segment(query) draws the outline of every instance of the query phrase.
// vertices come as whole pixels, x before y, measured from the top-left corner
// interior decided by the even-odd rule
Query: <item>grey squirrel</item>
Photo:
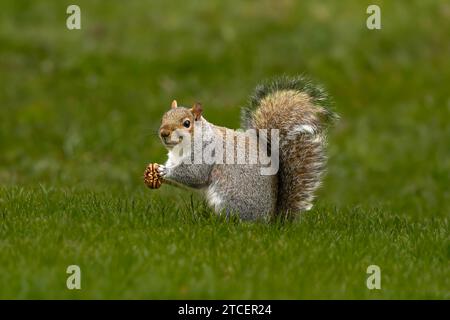
[[[174,99],[170,110],[163,115],[159,132],[160,139],[169,152],[167,162],[163,165],[155,164],[155,174],[163,180],[176,185],[181,185],[204,191],[209,204],[217,213],[238,214],[241,219],[249,220],[270,218],[279,215],[293,216],[297,213],[311,209],[315,191],[319,187],[325,169],[326,159],[325,149],[327,127],[338,117],[328,106],[328,96],[321,87],[315,86],[307,78],[299,77],[281,77],[257,86],[248,106],[242,109],[242,129],[256,132],[256,136],[214,125],[207,121],[202,115],[203,109],[198,102],[191,108],[179,107]],[[222,161],[196,161],[194,153],[195,138],[196,132],[202,135],[202,140],[196,147],[204,151],[215,141],[221,141],[222,148],[225,141],[235,141],[243,137],[244,144],[238,143],[232,146],[233,156],[228,148],[226,153],[232,157],[243,152],[245,160],[249,160],[249,145],[259,138],[263,129],[278,129],[277,158],[279,165],[278,171],[271,174],[261,174],[261,169],[268,164],[246,162],[229,164]],[[265,137],[267,144],[270,148],[275,142],[273,136]],[[259,150],[265,149],[263,145],[256,144]],[[220,155],[217,159],[223,160],[226,155]],[[188,146],[189,152],[182,151]]]

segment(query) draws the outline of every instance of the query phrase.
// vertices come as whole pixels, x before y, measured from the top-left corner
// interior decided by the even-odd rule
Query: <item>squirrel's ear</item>
[[[191,109],[191,111],[194,115],[195,120],[199,120],[202,114],[203,108],[202,110],[202,105],[198,102],[196,103],[195,103]]]
[[[177,108],[177,101],[175,100],[173,100],[171,106],[172,110],[173,109]]]

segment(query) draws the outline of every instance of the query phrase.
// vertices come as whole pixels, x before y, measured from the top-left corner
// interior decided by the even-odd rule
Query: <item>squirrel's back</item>
[[[279,129],[279,146],[280,166],[278,174],[279,178],[277,205],[277,213],[295,212],[309,210],[312,206],[315,191],[319,187],[325,170],[326,160],[326,133],[328,125],[338,116],[329,109],[329,97],[322,88],[314,85],[307,79],[303,77],[282,77],[257,86],[251,99],[250,106],[242,109],[242,128],[247,129],[251,128],[258,129]]]

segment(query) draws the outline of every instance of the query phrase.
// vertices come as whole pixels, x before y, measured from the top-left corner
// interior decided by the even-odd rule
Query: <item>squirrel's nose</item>
[[[170,130],[165,129],[161,129],[160,132],[161,137],[165,138],[169,136],[170,136]]]

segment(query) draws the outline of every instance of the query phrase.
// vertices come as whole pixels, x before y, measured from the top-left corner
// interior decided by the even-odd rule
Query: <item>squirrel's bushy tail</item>
[[[250,106],[242,109],[242,128],[247,129],[251,128],[258,129],[279,129],[280,135],[279,147],[280,165],[278,174],[279,178],[279,183],[277,203],[277,213],[285,213],[309,210],[312,206],[315,191],[320,185],[323,174],[325,170],[326,160],[325,148],[326,144],[326,130],[328,126],[338,116],[329,109],[329,101],[328,96],[322,88],[314,85],[307,78],[300,77],[282,77],[257,86],[250,100]]]

